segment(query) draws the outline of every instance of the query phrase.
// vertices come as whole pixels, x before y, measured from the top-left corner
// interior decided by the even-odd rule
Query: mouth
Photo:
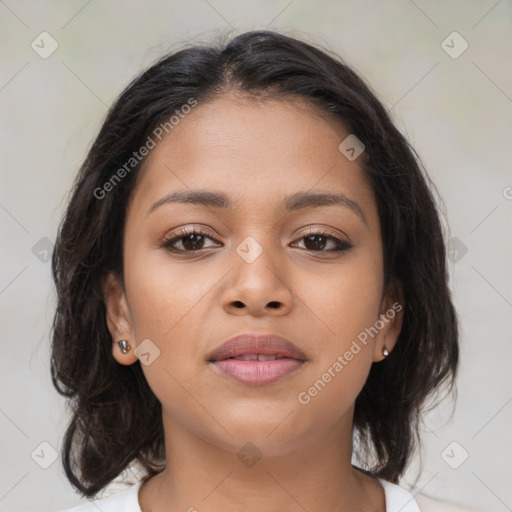
[[[273,334],[261,335],[243,334],[234,337],[227,341],[211,353],[208,362],[222,374],[245,384],[255,386],[260,386],[272,383],[292,374],[297,373],[306,361],[306,355],[295,345],[290,341]]]

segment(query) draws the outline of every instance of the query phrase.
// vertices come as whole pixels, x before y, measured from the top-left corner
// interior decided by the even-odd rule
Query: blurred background
[[[81,502],[65,478],[58,454],[68,416],[64,400],[52,387],[49,370],[49,336],[55,298],[49,260],[58,226],[72,181],[111,103],[134,76],[164,54],[190,42],[207,42],[222,34],[234,35],[247,30],[269,28],[319,44],[338,53],[369,82],[420,155],[444,202],[445,226],[449,243],[450,283],[461,324],[461,362],[456,405],[447,402],[426,417],[423,429],[423,447],[401,484],[408,490],[422,472],[413,490],[490,512],[512,511],[512,380],[511,373],[512,295],[512,176],[510,147],[512,143],[512,1],[508,0],[449,1],[403,0],[392,1],[224,0],[155,1],[77,0],[56,1],[0,0],[0,120],[1,140],[0,197],[1,256],[0,277],[1,337],[0,386],[0,511],[56,511]],[[113,484],[103,495],[120,490]]]

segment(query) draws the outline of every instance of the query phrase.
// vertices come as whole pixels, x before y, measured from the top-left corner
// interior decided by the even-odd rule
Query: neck
[[[307,510],[330,510],[338,512],[377,511],[385,510],[384,492],[380,483],[351,467],[352,449],[352,421],[342,421],[335,429],[315,437],[316,441],[308,443],[307,439],[296,439],[276,446],[270,442],[271,435],[250,443],[238,443],[234,446],[221,446],[194,433],[164,415],[164,423],[167,466],[163,472],[144,483],[139,492],[139,502],[143,512],[207,511],[211,512],[263,510],[270,512],[303,512]]]

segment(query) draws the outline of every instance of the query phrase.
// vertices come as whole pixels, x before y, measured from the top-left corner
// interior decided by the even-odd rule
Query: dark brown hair
[[[111,355],[112,338],[107,327],[102,282],[110,270],[123,277],[123,236],[126,206],[144,160],[138,161],[106,195],[97,192],[142,147],[157,127],[193,98],[200,104],[230,89],[251,96],[295,97],[305,99],[321,112],[336,118],[365,145],[365,158],[359,159],[375,193],[382,231],[385,289],[392,278],[403,284],[404,321],[396,346],[385,360],[372,366],[367,380],[355,403],[354,429],[359,441],[356,451],[366,473],[396,483],[405,470],[419,440],[419,420],[427,398],[438,396],[443,383],[452,392],[458,363],[458,325],[448,286],[445,242],[430,181],[413,149],[393,124],[388,113],[363,80],[337,56],[292,37],[268,31],[246,32],[224,43],[193,46],[165,56],[130,83],[111,108],[77,176],[66,211],[60,224],[51,266],[58,299],[52,330],[51,376],[56,389],[68,399],[73,413],[63,442],[62,459],[68,480],[85,496],[93,497],[132,462],[138,461],[151,477],[165,468],[165,457],[161,406],[145,380],[139,361],[129,366],[119,365]]]

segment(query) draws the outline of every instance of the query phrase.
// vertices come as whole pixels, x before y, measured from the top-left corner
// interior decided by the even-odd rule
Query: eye
[[[180,252],[184,253],[197,252],[212,247],[218,247],[218,245],[205,246],[205,242],[208,240],[215,242],[217,241],[203,230],[196,228],[182,228],[172,237],[165,240],[160,246],[172,252]],[[327,232],[319,230],[309,230],[298,240],[304,240],[304,249],[314,252],[333,253],[345,251],[354,246]],[[331,249],[325,249],[331,244]]]
[[[310,230],[298,240],[304,240],[304,248],[314,252],[325,252],[330,253],[341,252],[352,248],[352,245],[331,234],[324,231]],[[331,250],[324,250],[327,245],[331,244]]]
[[[184,228],[179,230],[177,235],[169,239],[164,240],[161,246],[173,252],[190,252],[199,251],[203,249],[211,247],[211,246],[204,247],[204,244],[206,240],[216,241],[207,233],[197,228]],[[180,243],[183,248],[175,247],[180,245]]]

